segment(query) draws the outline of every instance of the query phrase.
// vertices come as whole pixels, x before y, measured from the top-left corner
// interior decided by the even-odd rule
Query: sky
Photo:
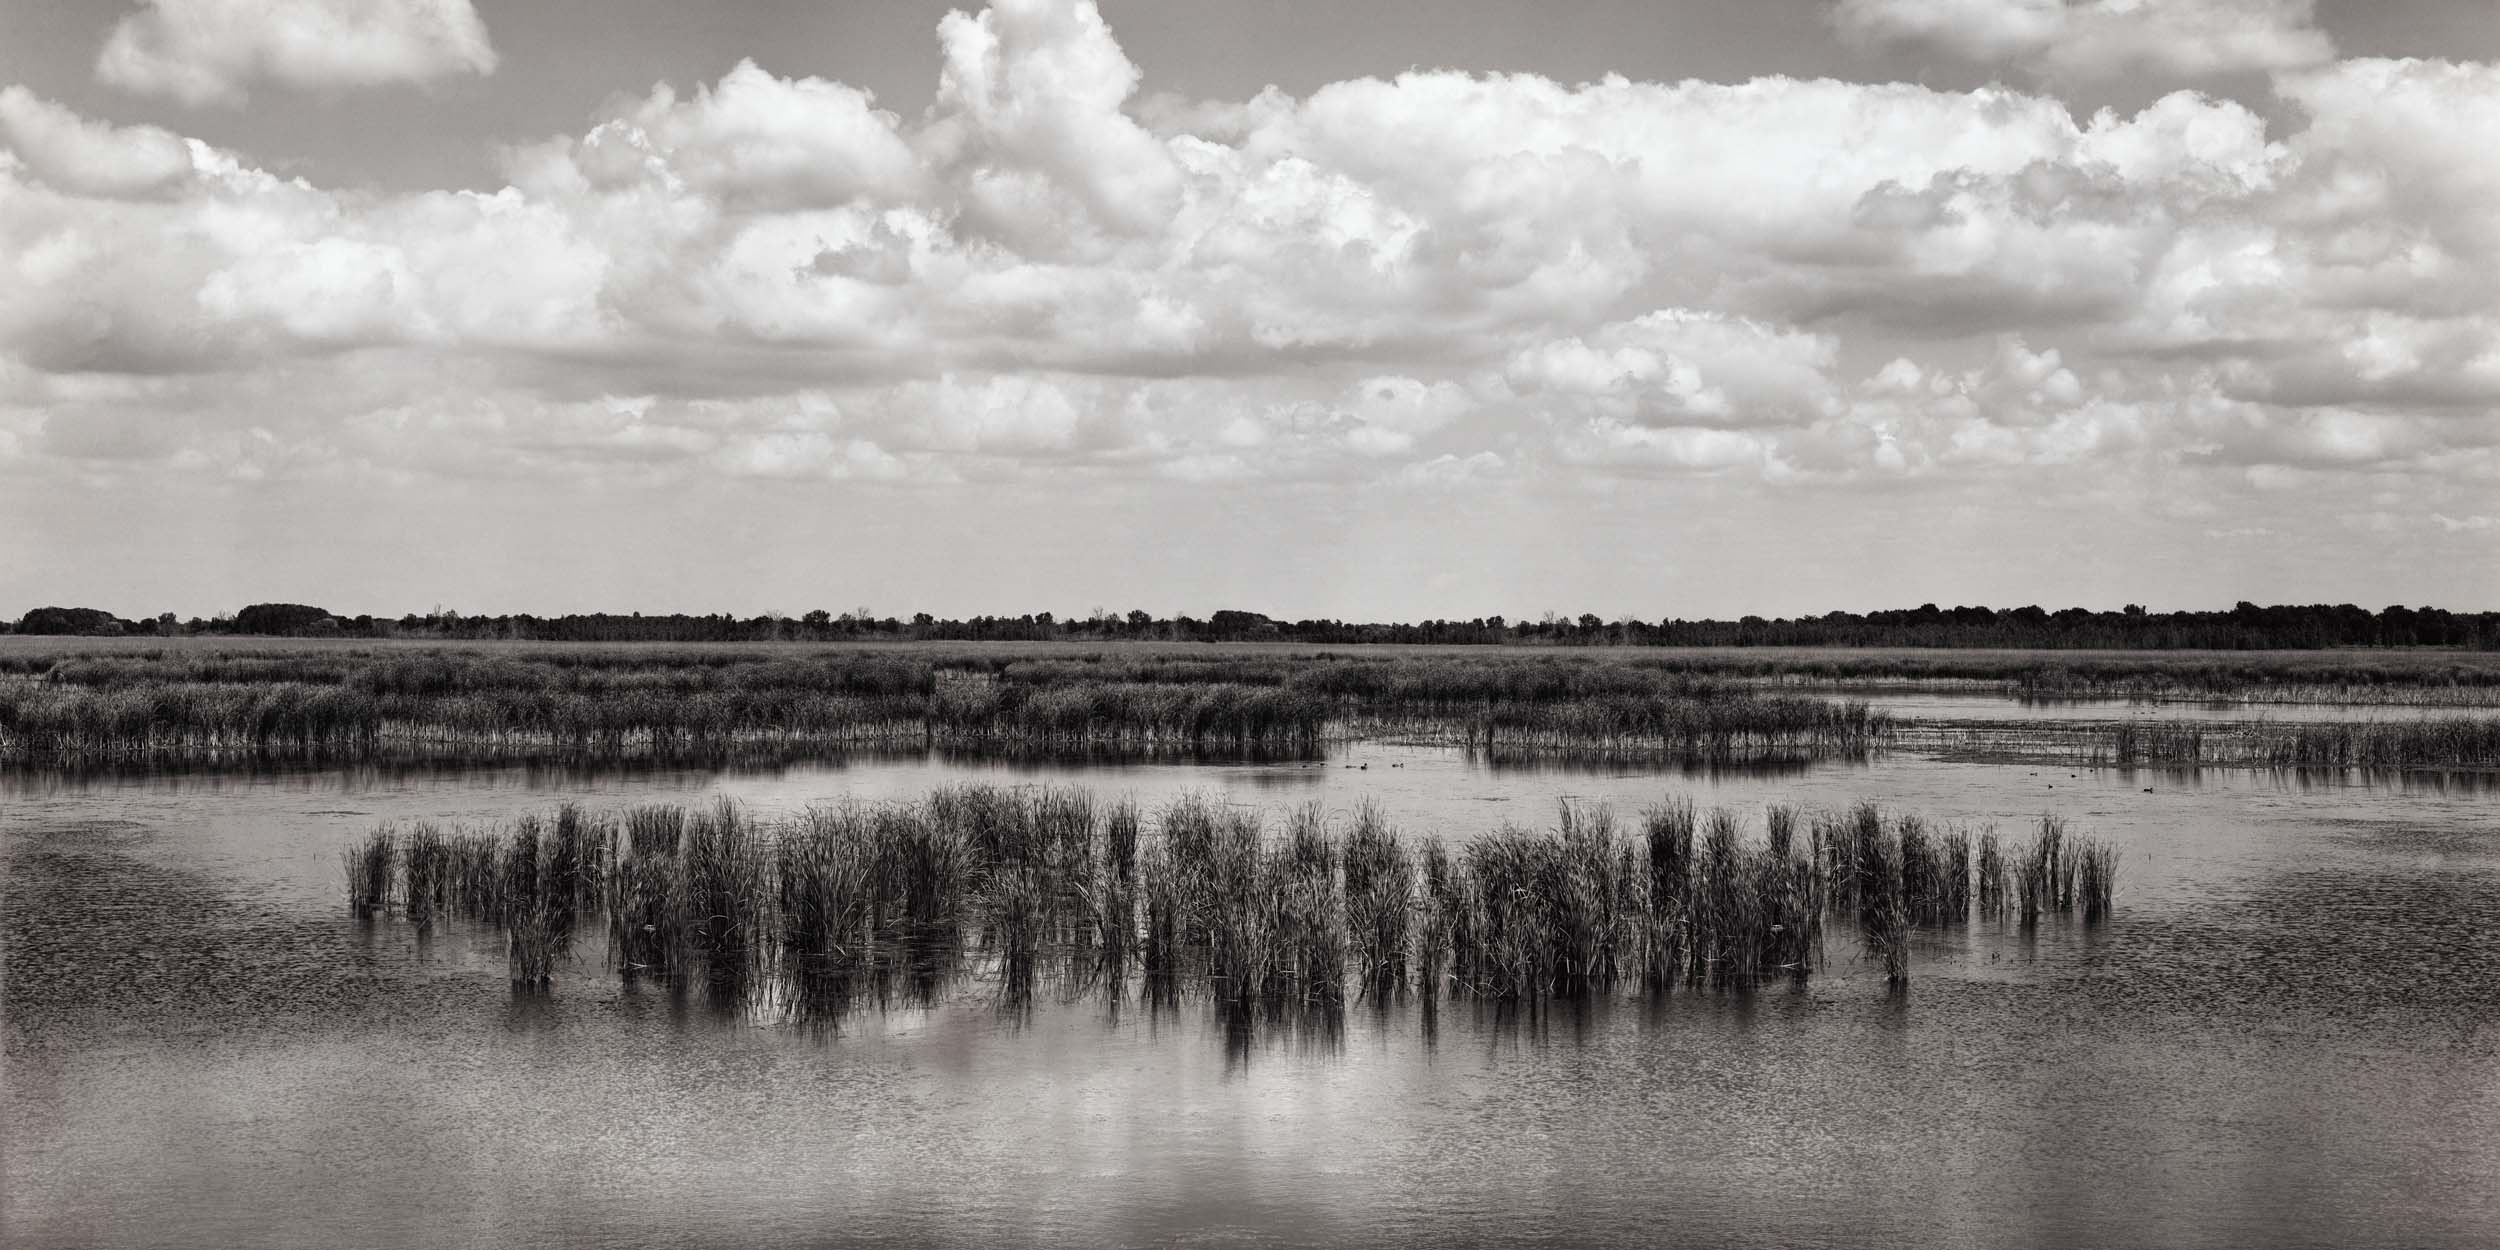
[[[1365,0],[1007,0],[979,9],[903,0],[0,0],[0,617],[49,603],[195,616],[274,599],[374,614],[869,610],[881,615],[1246,609],[1288,618],[1781,615],[1953,603],[2216,608],[2242,600],[2500,609],[2500,15],[2490,0]]]

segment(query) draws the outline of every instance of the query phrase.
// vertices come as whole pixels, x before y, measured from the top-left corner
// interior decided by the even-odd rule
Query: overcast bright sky
[[[1938,603],[2226,606],[2239,599],[2500,608],[2500,14],[2491,0],[1362,0],[1008,0],[974,13],[916,0],[0,0],[0,615],[51,602],[192,616],[274,598],[353,612],[805,611],[1263,610],[1280,616],[1763,615]]]

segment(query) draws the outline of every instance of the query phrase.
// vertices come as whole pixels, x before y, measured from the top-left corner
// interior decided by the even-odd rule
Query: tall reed
[[[1867,953],[1894,985],[1907,980],[1913,930],[1968,923],[1974,883],[1973,839],[1865,804],[1837,813],[1768,808],[1755,835],[1737,813],[1674,801],[1649,809],[1629,836],[1606,807],[1566,801],[1551,828],[1506,827],[1463,844],[1402,836],[1373,805],[1335,819],[1315,805],[1293,811],[1275,837],[1251,811],[1190,795],[1143,819],[1132,804],[1101,805],[1081,790],[958,787],[906,804],[845,803],[762,822],[735,804],[522,816],[498,832],[378,829],[343,856],[352,904],[368,913],[402,897],[415,924],[455,910],[502,929],[515,984],[545,985],[580,933],[603,920],[609,964],[626,981],[655,977],[733,1002],[781,986],[796,1010],[837,1010],[864,990],[883,1000],[895,983],[924,1000],[960,970],[994,969],[1010,1003],[1029,1002],[1044,968],[1063,969],[1071,985],[1121,985],[1134,967],[1155,1004],[1198,990],[1236,1014],[1258,1007],[1335,1013],[1355,992],[1386,998],[1412,985],[1429,1004],[1447,992],[1531,1002],[1606,994],[1625,983],[1743,993],[1775,979],[1806,980],[1822,965],[1827,916],[1854,922]],[[2026,925],[2079,909],[2091,924],[2111,915],[2118,851],[2047,816],[2012,853],[1992,830],[1976,842],[1976,889],[1983,917],[2017,909]]]
[[[1378,806],[1367,801],[1356,812],[1344,846],[1344,881],[1345,909],[1359,975],[1368,992],[1378,997],[1406,988],[1410,962],[1409,934],[1416,884],[1416,867],[1399,836]]]
[[[405,845],[403,882],[404,905],[408,918],[421,930],[430,928],[439,914],[452,904],[452,847],[436,825],[420,822],[412,828]]]
[[[389,902],[397,844],[396,833],[387,825],[372,832],[361,843],[341,853],[347,877],[350,908],[357,916],[369,916],[385,908]]]

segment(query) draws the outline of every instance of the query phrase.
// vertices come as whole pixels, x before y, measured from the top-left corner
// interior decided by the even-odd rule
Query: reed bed
[[[359,916],[370,916],[387,907],[391,896],[394,865],[397,855],[397,835],[391,827],[385,826],[342,853],[351,910]]]
[[[447,909],[453,898],[452,846],[438,828],[428,823],[420,823],[413,828],[405,842],[403,902],[408,918],[421,929],[430,927],[438,915]]]
[[[1344,851],[1344,892],[1347,923],[1361,985],[1374,997],[1384,998],[1407,989],[1413,956],[1413,913],[1416,907],[1417,865],[1407,845],[1377,806],[1368,802],[1358,809],[1346,835]]]
[[[846,803],[761,822],[733,803],[595,813],[570,805],[490,830],[379,829],[344,853],[351,908],[368,915],[399,901],[414,924],[458,914],[503,933],[516,986],[545,986],[584,933],[605,932],[605,964],[622,979],[701,988],[726,1002],[782,1001],[802,1010],[835,1009],[900,988],[926,998],[963,973],[994,980],[1008,1002],[1029,1002],[1049,974],[1074,990],[1142,980],[1153,1002],[1199,995],[1232,1009],[1340,1011],[1351,1000],[1454,995],[1526,1003],[1604,995],[1626,987],[1743,993],[1776,979],[1804,982],[1825,966],[1831,921],[1854,927],[1862,953],[1893,982],[1907,981],[1913,934],[1981,918],[2111,915],[2118,853],[2045,817],[2028,843],[2008,851],[1992,831],[1974,843],[1968,834],[1865,804],[1837,813],[1770,807],[1757,827],[1736,813],[1671,800],[1624,824],[1606,807],[1565,803],[1551,828],[1504,827],[1461,845],[1403,835],[1376,806],[1334,816],[1313,805],[1293,811],[1273,834],[1254,813],[1195,795],[1151,814],[1068,787],[957,787],[905,804]]]
[[[2500,769],[2500,718],[2458,717],[2354,723],[2112,726],[2088,750],[2092,763],[2120,766],[2186,766],[2209,765],[2297,768],[2429,769]]]
[[[881,743],[935,744],[975,750],[1162,749],[1314,753],[1325,739],[1395,730],[1505,751],[1610,750],[1706,759],[1866,753],[1890,737],[1891,720],[1860,702],[1830,702],[1645,663],[1545,657],[1137,656],[1037,659],[985,653],[892,653],[536,648],[506,652],[376,647],[261,651],[168,649],[65,656],[0,678],[0,761],[73,764],[132,759],[171,762],[278,759],[353,761],[393,756],[703,759]]]
[[[1459,721],[1458,734],[1467,749],[1499,753],[1541,750],[1666,755],[1684,759],[1713,761],[1866,754],[1891,735],[1891,719],[1860,701],[1830,701],[1790,696],[1754,695],[1742,698],[1614,698],[1540,704],[1494,704]]]
[[[2035,927],[2043,915],[2082,912],[2087,921],[2098,922],[2112,911],[2119,851],[2111,843],[2070,834],[2061,818],[2043,816],[2030,843],[2015,853],[2011,868],[2017,909],[2023,928]]]

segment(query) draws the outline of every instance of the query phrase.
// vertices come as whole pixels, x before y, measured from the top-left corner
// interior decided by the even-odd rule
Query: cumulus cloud
[[[2314,0],[1838,0],[1832,15],[1843,32],[1868,41],[1924,44],[1973,61],[2015,63],[2058,77],[2097,78],[2144,71],[2174,77],[2201,77],[2234,72],[2287,70],[2318,65],[2334,58],[2332,41],[2314,25]]]
[[[130,198],[160,193],[179,186],[197,170],[192,141],[154,126],[116,126],[86,119],[19,86],[0,87],[0,137],[38,179],[64,192],[108,198]]]
[[[2500,166],[2481,135],[2500,129],[2500,70],[2437,61],[2345,61],[2280,74],[2272,126],[2249,104],[2192,90],[2084,117],[2047,92],[1783,79],[1668,84],[1425,71],[1229,101],[1137,100],[1139,73],[1091,3],[1017,0],[940,24],[941,82],[927,113],[905,120],[855,86],[739,65],[715,82],[621,97],[575,132],[512,146],[500,189],[375,194],[284,176],[166,131],[93,122],[15,87],[0,99],[0,374],[13,398],[12,463],[46,455],[259,472],[618,473],[792,480],[940,480],[1076,473],[1181,479],[1432,484],[1679,474],[1767,480],[2013,479],[2069,470],[2396,473],[2453,485],[2494,473],[2491,405],[2500,398]],[[2179,32],[2216,6],[2111,3],[1998,7],[1953,27],[2001,55],[2053,65],[2093,22]]]
[[[1180,174],[1171,153],[1123,110],[1141,75],[1117,44],[1094,4],[1049,0],[1001,0],[975,16],[952,11],[937,28],[943,60],[934,125],[924,138],[938,162],[959,171],[967,208],[984,224],[1030,246],[1067,241],[1034,227],[1065,224],[1063,215],[1073,213],[1089,225],[1119,233],[1142,233],[1164,223],[1177,202]]]
[[[172,97],[189,105],[240,105],[254,83],[266,81],[297,88],[338,88],[425,83],[456,75],[492,73],[497,61],[486,28],[469,0],[145,0],[145,7],[117,21],[99,54],[95,72],[103,82],[131,91]]]
[[[521,148],[506,161],[517,179],[546,190],[561,191],[569,185],[609,191],[644,185],[678,188],[711,197],[733,210],[790,210],[839,206],[863,198],[888,200],[907,196],[919,179],[919,167],[892,114],[876,109],[868,91],[817,78],[780,79],[745,59],[718,82],[683,100],[669,84],[657,84],[644,99],[613,109],[583,136]]]
[[[1667,309],[1517,352],[1505,375],[1515,390],[1627,423],[1651,427],[1681,425],[1712,427],[1797,424],[1831,414],[1837,401],[1829,377],[1837,346],[1831,338],[1700,310]]]

